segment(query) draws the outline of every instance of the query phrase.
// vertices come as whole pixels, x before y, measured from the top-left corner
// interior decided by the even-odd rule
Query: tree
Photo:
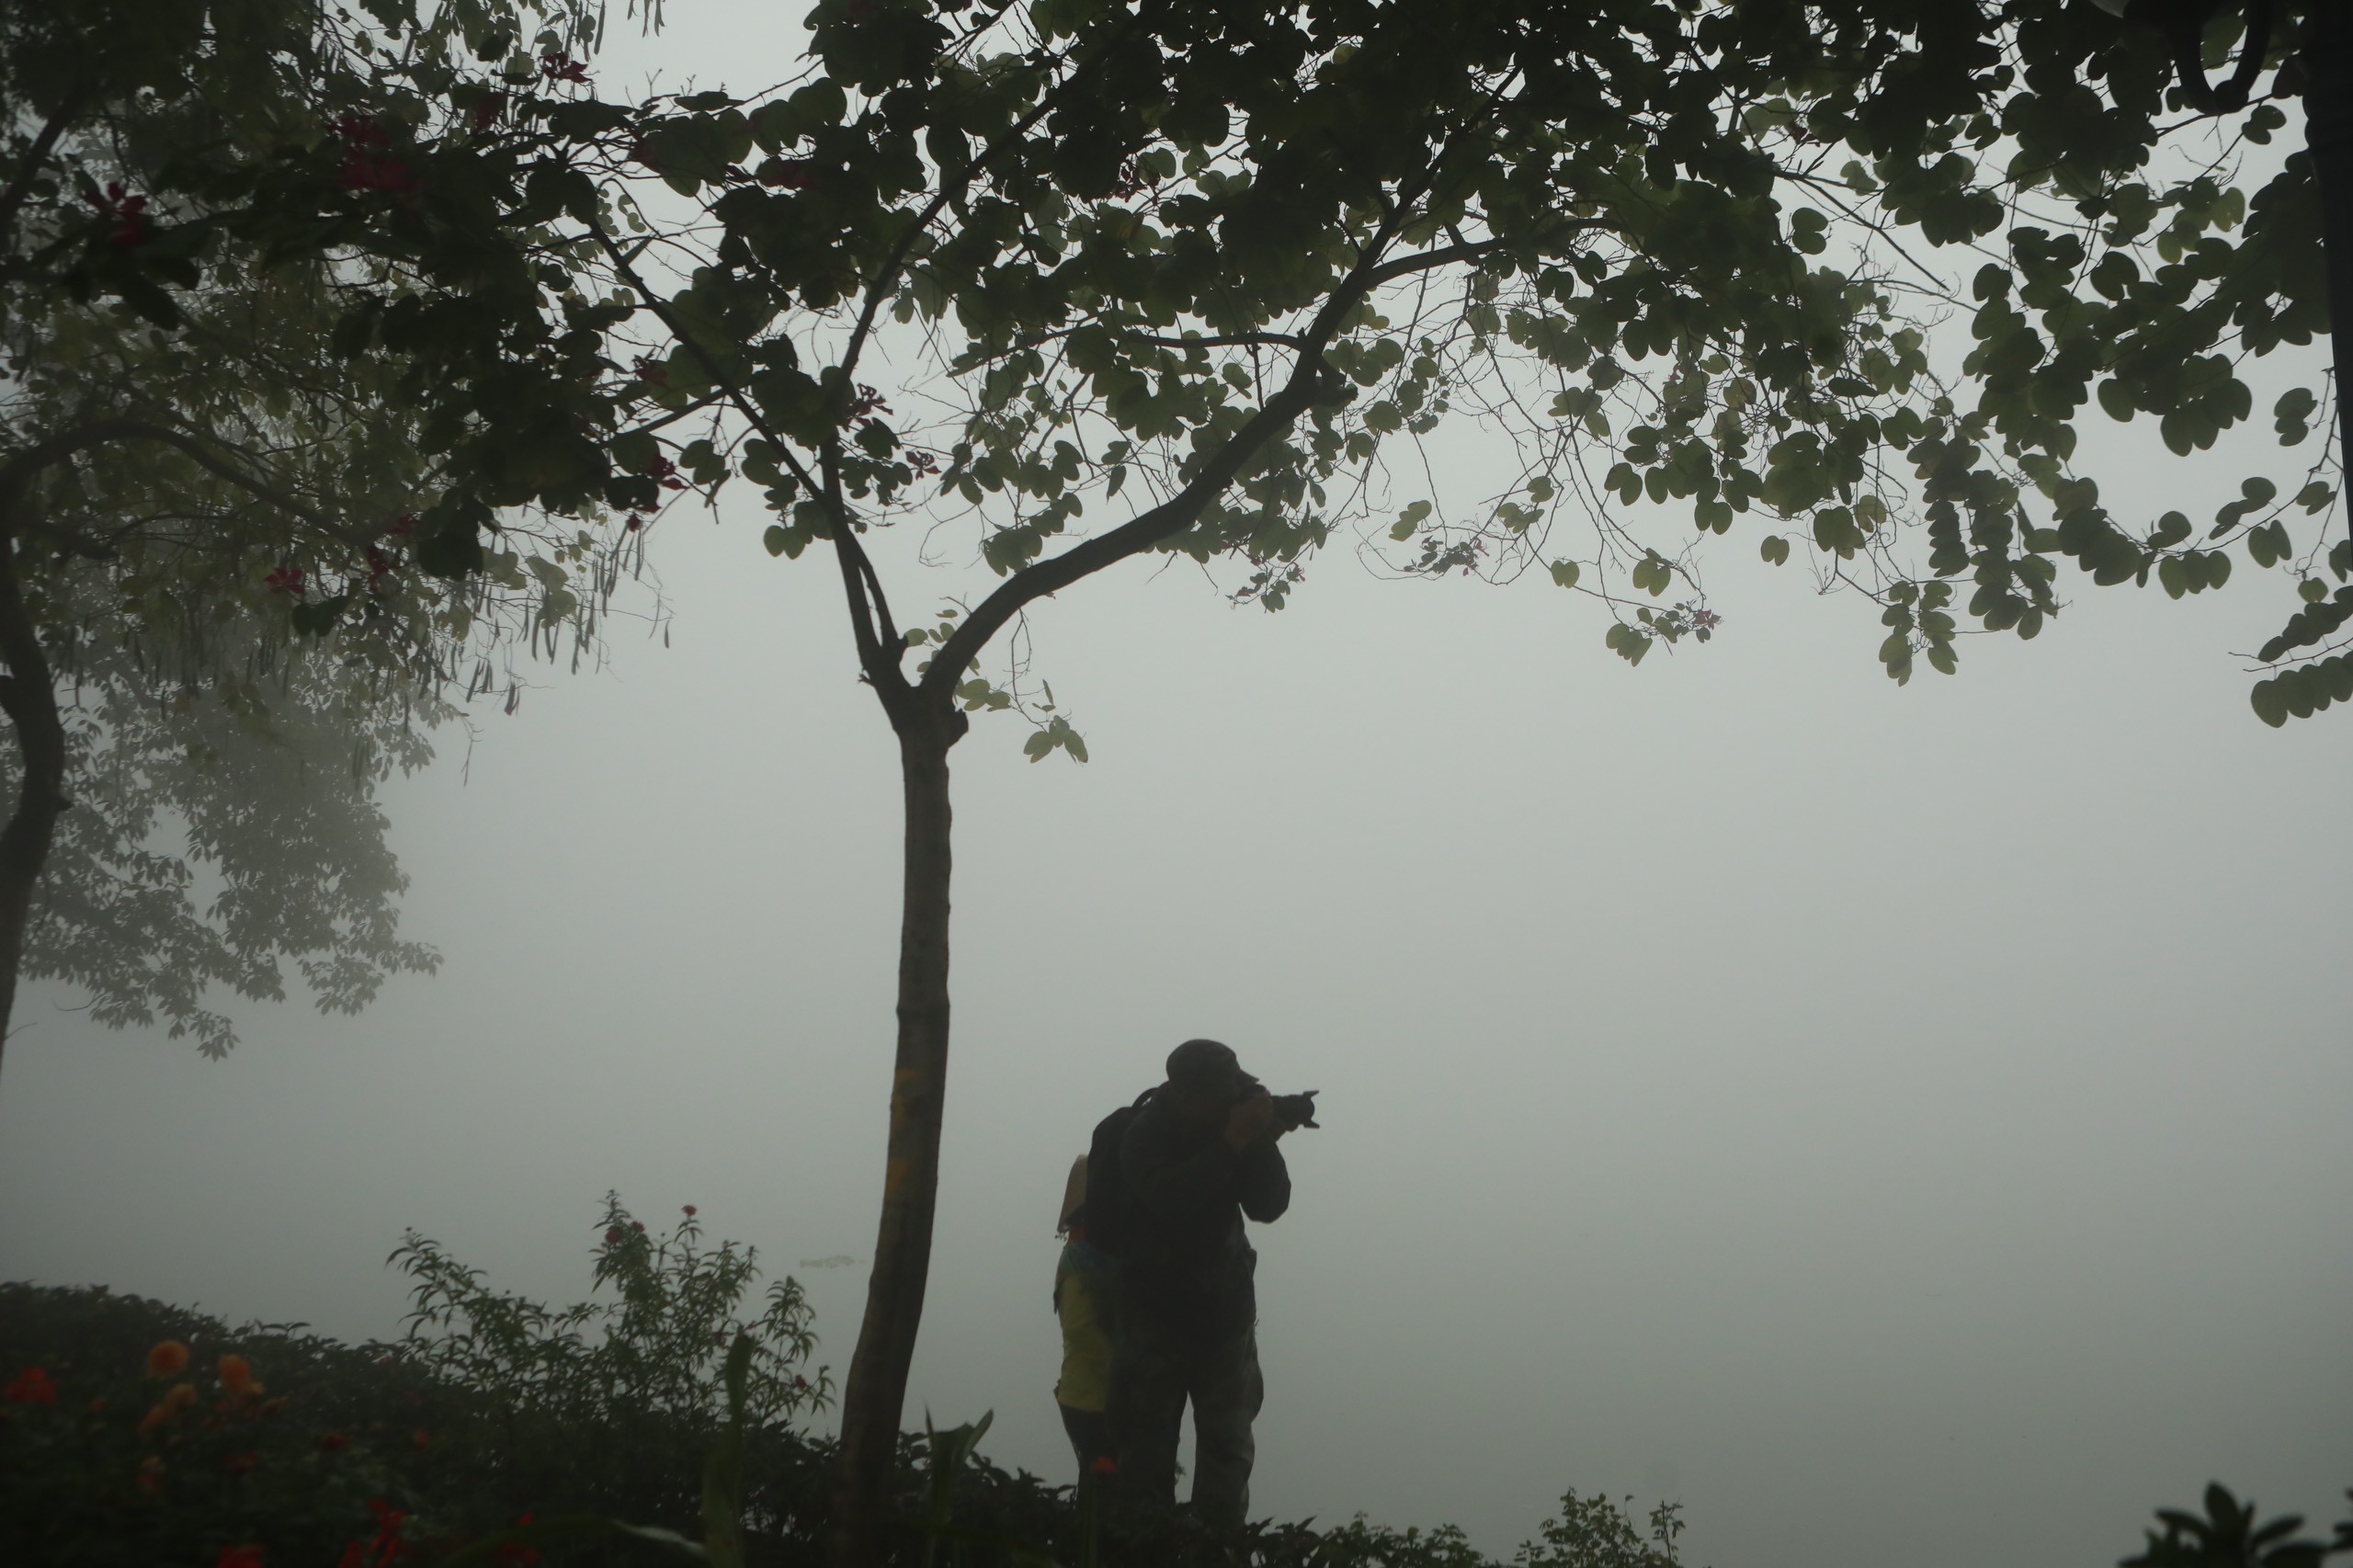
[[[820,0],[805,73],[771,93],[670,95],[629,107],[471,74],[455,54],[373,54],[367,82],[408,104],[251,170],[194,180],[251,244],[382,261],[386,286],[338,287],[342,350],[403,356],[439,498],[417,510],[419,563],[458,574],[479,568],[483,527],[520,506],[565,516],[747,480],[763,493],[772,554],[833,558],[859,665],[898,740],[905,822],[898,1021],[883,1204],[867,1309],[847,1383],[833,1529],[845,1564],[873,1562],[928,1265],[949,1041],[949,753],[978,710],[1035,711],[1029,755],[1086,755],[1076,730],[979,661],[1035,604],[1125,560],[1159,551],[1233,565],[1235,597],[1279,608],[1326,541],[1370,527],[1400,573],[1542,574],[1607,611],[1606,643],[1629,661],[1718,626],[1699,583],[1706,545],[1741,526],[1768,562],[1800,561],[1879,606],[1888,674],[1955,669],[1962,628],[2032,637],[2059,608],[2063,562],[2101,585],[2156,583],[2175,597],[2222,585],[2236,550],[2293,579],[2306,608],[2268,657],[2318,651],[2256,690],[2266,717],[2353,696],[2353,667],[2326,641],[2353,611],[2353,546],[2323,552],[2313,531],[2335,500],[2325,457],[2289,482],[2249,477],[2202,535],[2185,513],[2120,519],[2075,461],[2083,414],[2151,422],[2176,454],[2204,451],[2255,414],[2245,365],[2325,326],[2309,163],[2292,153],[2243,182],[2240,169],[2285,121],[2287,29],[2258,65],[2270,85],[2224,114],[2185,109],[2162,41],[2059,0],[1957,7],[1906,0],[1608,0],[1577,8],[1443,0],[1311,0],[1288,9],[1158,0]],[[885,596],[887,550],[912,518],[961,534],[996,581],[973,602],[904,623]],[[1452,417],[1494,443],[1501,483],[1447,486],[1390,460]],[[79,275],[136,304],[147,232],[111,197]],[[2291,386],[2271,409],[2283,443],[2305,439],[2325,398]],[[2237,24],[2222,17],[2206,40],[2219,60]]]
[[[1629,661],[1719,624],[1698,584],[1703,545],[1741,525],[1768,562],[1799,561],[1880,606],[1887,673],[1955,669],[1962,628],[2032,637],[2059,608],[2063,562],[2103,585],[2154,581],[2174,597],[2222,585],[2236,550],[2292,577],[2308,608],[2272,659],[2325,639],[2344,618],[2353,551],[2316,540],[2335,494],[2325,457],[2289,483],[2251,476],[2201,533],[2184,513],[2120,519],[2074,460],[2084,411],[2151,421],[2174,453],[2200,453],[2255,413],[2245,362],[2310,342],[2326,325],[2308,161],[2291,153],[2250,191],[2238,171],[2284,122],[2286,31],[2264,61],[2271,85],[2223,115],[2184,111],[2163,45],[2082,6],[1611,0],[1589,7],[1318,0],[1288,8],[1096,0],[820,0],[806,73],[774,92],[657,98],[547,149],[608,266],[608,297],[641,301],[615,332],[641,369],[623,411],[713,412],[607,444],[622,470],[760,488],[772,554],[833,556],[860,667],[898,738],[905,820],[898,1017],[884,1197],[867,1308],[847,1380],[833,1528],[841,1562],[870,1562],[924,1296],[949,1048],[949,753],[975,711],[1029,705],[978,661],[1030,606],[1126,559],[1158,551],[1239,564],[1234,597],[1279,608],[1328,540],[1370,522],[1404,574],[1541,572],[1608,610],[1607,644]],[[958,526],[998,581],[975,602],[911,624],[893,616],[878,552],[906,519]],[[1506,455],[1503,483],[1470,496],[1382,460],[1452,417],[1477,425]],[[2339,654],[2257,687],[2257,711],[2302,711],[2353,694]],[[623,233],[586,198],[654,179],[658,234]],[[2321,392],[2290,387],[2271,413],[2287,446],[2321,423]],[[1044,708],[1029,753],[1086,755],[1065,717]]]
[[[481,393],[472,346],[335,333],[358,310],[396,314],[469,304],[499,367],[566,359],[545,345],[538,291],[569,277],[533,210],[494,182],[506,103],[572,91],[594,24],[578,10],[494,4],[379,7],[381,40],[303,0],[17,8],[0,27],[0,78],[24,111],[0,165],[0,334],[10,372],[0,391],[0,635],[10,672],[0,698],[17,731],[17,809],[0,840],[0,1028],[20,972],[76,981],[109,1024],[164,1017],[216,1056],[234,1041],[205,988],[282,997],[281,960],[297,961],[323,1007],[357,1008],[391,971],[432,968],[432,950],[398,938],[395,900],[406,882],[385,847],[373,790],[393,769],[421,767],[458,684],[479,695],[512,653],[583,657],[640,533],[635,524],[562,528],[512,510],[541,490],[596,526],[602,512],[569,478],[499,497],[510,507],[500,544],[479,540],[500,419],[547,420],[546,400]],[[502,337],[497,311],[521,302],[529,343]],[[513,53],[533,24],[543,58]]]

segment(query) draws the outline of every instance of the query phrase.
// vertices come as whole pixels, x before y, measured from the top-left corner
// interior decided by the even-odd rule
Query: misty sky
[[[1194,567],[1130,563],[1042,607],[1034,653],[1095,759],[1027,764],[1018,720],[982,720],[957,754],[956,1030],[937,1251],[908,1421],[996,1415],[989,1454],[1061,1479],[1070,1461],[1053,1413],[1053,1207],[1093,1120],[1150,1083],[1176,1040],[1222,1037],[1276,1090],[1323,1089],[1324,1128],[1290,1140],[1294,1207],[1257,1237],[1266,1379],[1255,1512],[1461,1526],[1498,1554],[1532,1532],[1564,1485],[1684,1502],[1686,1561],[1725,1567],[2057,1568],[2126,1555],[2154,1506],[2189,1504],[2208,1480],[2332,1521],[2353,1478],[2353,1083],[2343,956],[2353,935],[2353,728],[2337,713],[2273,733],[2250,715],[2241,662],[2288,608],[2284,585],[2256,573],[2191,603],[2062,579],[2073,605],[2035,643],[1969,638],[1959,678],[1884,679],[1871,607],[1756,564],[1753,528],[1725,542],[1707,580],[1722,635],[1631,669],[1601,647],[1601,613],[1545,584],[1385,583],[1336,549],[1281,615],[1230,608]],[[665,520],[657,538],[675,645],[617,630],[610,671],[541,684],[388,798],[413,887],[404,928],[448,955],[439,978],[398,981],[358,1019],[242,1006],[234,1056],[92,1027],[54,990],[27,994],[0,1087],[0,1278],[86,1282],[358,1337],[394,1331],[403,1293],[383,1256],[415,1224],[511,1289],[577,1300],[607,1187],[657,1224],[685,1203],[809,1286],[828,1364],[847,1363],[881,1186],[897,917],[897,778],[889,728],[856,673],[830,562],[770,562],[743,506]],[[2121,515],[2227,500],[2242,470],[2211,461],[2142,470],[2109,494]],[[678,6],[658,54],[674,67],[756,54],[756,43]],[[903,548],[892,585],[904,614],[932,587]]]

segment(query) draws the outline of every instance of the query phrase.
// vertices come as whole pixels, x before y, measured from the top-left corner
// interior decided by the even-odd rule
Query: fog
[[[1042,607],[1034,654],[1094,758],[1027,763],[1018,720],[983,717],[957,753],[956,1028],[934,1271],[907,1419],[995,1417],[987,1453],[1060,1480],[1071,1463],[1054,1412],[1053,1209],[1093,1120],[1150,1083],[1177,1040],[1218,1036],[1275,1089],[1321,1088],[1324,1128],[1289,1139],[1294,1205],[1256,1235],[1266,1380],[1254,1513],[1461,1526],[1506,1554],[1571,1486],[1684,1504],[1686,1561],[1725,1568],[2105,1564],[2134,1549],[2147,1514],[2221,1479],[2266,1506],[2336,1519],[2353,1475],[2353,1070],[2342,990],[2353,914],[2353,731],[2338,713],[2270,732],[2249,713],[2242,662],[2288,608],[2271,578],[2182,603],[2063,578],[2071,607],[2035,642],[1969,638],[1960,676],[1885,680],[1872,608],[1755,563],[1753,533],[1728,541],[1707,582],[1722,633],[1630,667],[1602,648],[1600,612],[1546,584],[1390,583],[1335,550],[1279,616],[1230,607],[1195,568],[1131,562]],[[404,1294],[383,1256],[414,1224],[512,1290],[576,1301],[608,1187],[656,1224],[685,1204],[806,1284],[836,1374],[853,1345],[883,1171],[898,879],[896,754],[854,662],[830,562],[771,562],[748,504],[658,530],[671,642],[617,629],[608,670],[540,684],[387,798],[412,888],[404,928],[448,955],[439,977],[397,981],[358,1018],[243,1006],[232,1059],[91,1026],[62,991],[28,993],[0,1090],[0,1277],[114,1288],[358,1337],[395,1333]],[[2232,495],[2238,470],[2216,462],[2154,472],[2110,500],[2157,511],[2187,483]],[[752,48],[677,7],[661,58],[722,60]],[[902,548],[891,584],[905,614],[933,587]]]

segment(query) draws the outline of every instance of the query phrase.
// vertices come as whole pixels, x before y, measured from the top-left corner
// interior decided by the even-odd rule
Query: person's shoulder
[[[1142,1098],[1139,1103],[1125,1108],[1129,1117],[1128,1124],[1131,1134],[1140,1129],[1161,1129],[1173,1123],[1174,1119],[1163,1095],[1154,1092]]]
[[[1188,1129],[1183,1119],[1176,1115],[1160,1096],[1155,1095],[1134,1108],[1122,1141],[1124,1147],[1167,1147],[1182,1141]]]

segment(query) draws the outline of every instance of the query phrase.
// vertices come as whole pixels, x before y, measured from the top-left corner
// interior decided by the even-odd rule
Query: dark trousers
[[[1215,1529],[1238,1529],[1246,1518],[1255,1447],[1252,1426],[1263,1403],[1264,1386],[1252,1330],[1206,1343],[1131,1315],[1123,1319],[1113,1366],[1111,1405],[1120,1445],[1119,1468],[1123,1490],[1142,1502],[1173,1508],[1176,1458],[1182,1417],[1188,1400],[1193,1408],[1196,1439],[1192,1504],[1196,1517]]]
[[[1118,1445],[1109,1413],[1081,1411],[1065,1404],[1058,1404],[1063,1422],[1073,1447],[1082,1479],[1090,1473],[1098,1460],[1117,1460]]]

